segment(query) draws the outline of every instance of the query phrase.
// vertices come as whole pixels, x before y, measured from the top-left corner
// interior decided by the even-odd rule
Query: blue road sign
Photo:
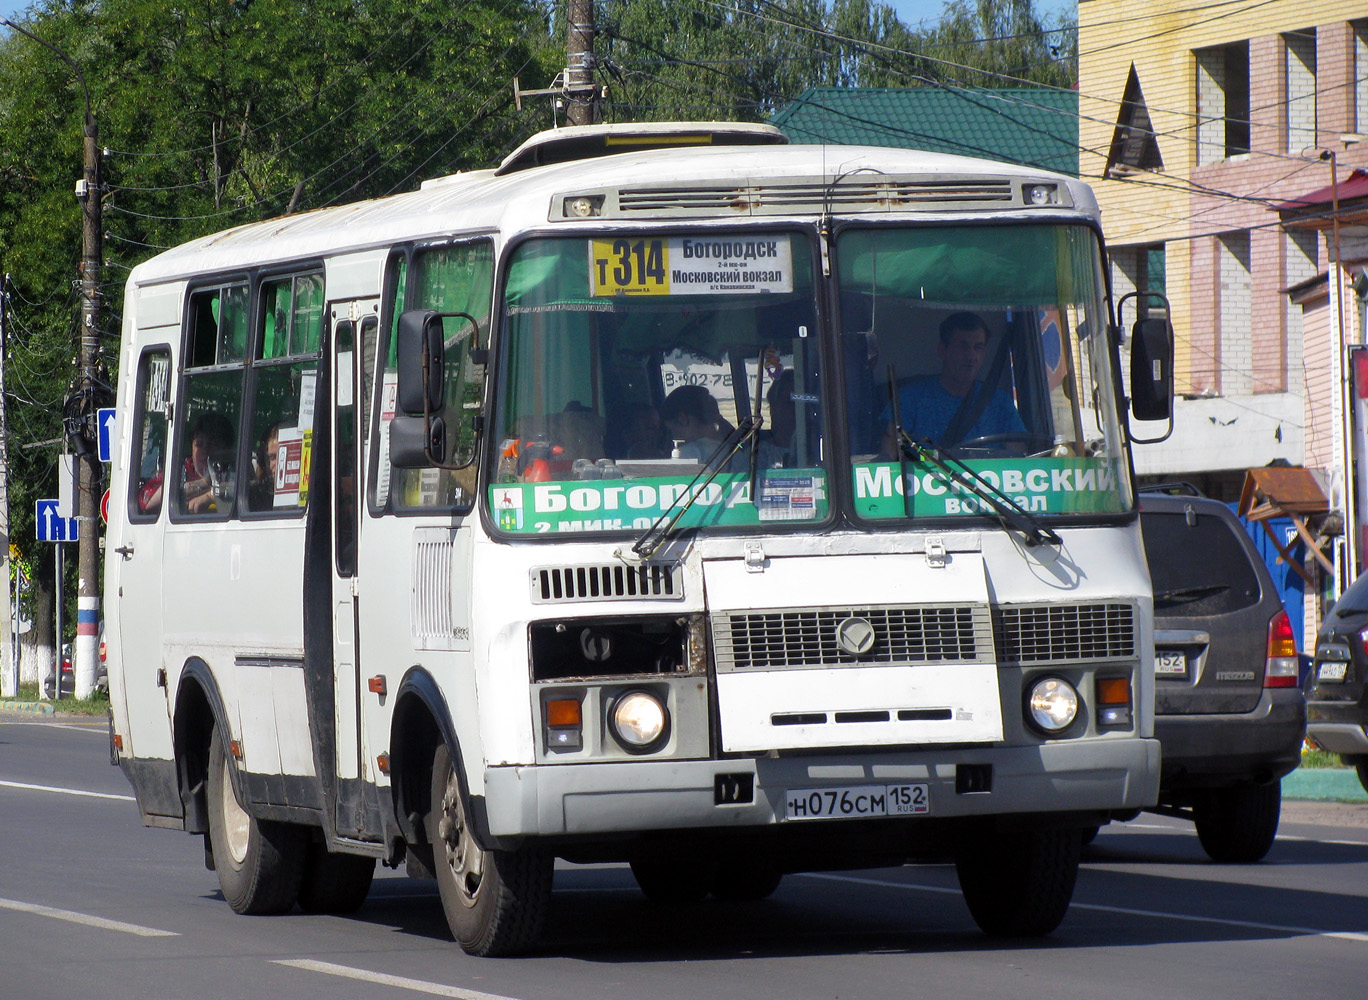
[[[36,516],[37,540],[41,542],[73,542],[78,540],[78,521],[74,518],[63,518],[58,511],[59,501],[55,499],[35,501]]]
[[[115,426],[116,412],[115,408],[100,408],[97,412],[98,444],[98,459],[102,462],[111,462]]]

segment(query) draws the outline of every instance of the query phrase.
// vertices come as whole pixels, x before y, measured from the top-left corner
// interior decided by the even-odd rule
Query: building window
[[[1249,45],[1247,40],[1227,45],[1194,51],[1197,64],[1198,164],[1207,164],[1246,154],[1250,151],[1250,130]]]
[[[1112,283],[1117,302],[1122,296],[1135,292],[1146,292],[1166,294],[1166,257],[1164,243],[1123,247],[1114,247],[1109,250],[1112,263]],[[1141,294],[1133,305],[1128,302],[1125,306],[1125,315],[1117,318],[1128,324],[1151,313],[1162,314],[1164,304],[1159,300]]]
[[[1298,284],[1320,273],[1318,261],[1318,232],[1313,229],[1290,229],[1286,231],[1285,250],[1285,285],[1290,286]]]
[[[1362,133],[1368,126],[1368,21],[1359,21],[1352,24],[1354,40],[1353,78],[1355,108],[1354,119],[1354,131]]]
[[[1286,114],[1287,152],[1296,153],[1316,145],[1316,30],[1311,28],[1281,36],[1285,44],[1285,68],[1287,97]]]
[[[1108,161],[1104,176],[1111,178],[1122,178],[1132,169],[1156,171],[1164,169],[1157,141],[1135,68],[1132,64],[1123,96],[1122,104],[1108,157]]]
[[[1223,395],[1248,395],[1252,390],[1253,350],[1252,325],[1252,291],[1250,234],[1247,230],[1221,235],[1218,240],[1219,294],[1219,362],[1218,381]]]

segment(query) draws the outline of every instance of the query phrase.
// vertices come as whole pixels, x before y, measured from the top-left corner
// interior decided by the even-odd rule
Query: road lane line
[[[95,916],[86,914],[8,899],[0,898],[0,909],[5,909],[29,913],[101,929],[117,931],[144,937],[163,937],[180,936],[178,932],[173,932]]]
[[[25,790],[30,790],[69,795],[123,801],[135,801],[134,797],[129,795],[102,793],[90,791],[0,780],[0,787],[7,787]]]
[[[1324,929],[1262,923],[1210,916],[1144,910],[1098,904],[1075,903],[1070,904],[1070,909],[1080,909],[1157,919],[1205,923],[1302,936],[1316,936],[1368,943],[1368,932],[1332,931]],[[876,886],[954,895],[963,895],[958,889],[818,873],[805,873],[804,877]]]
[[[275,960],[274,964],[381,985],[390,986],[436,996],[452,998],[459,1000],[515,1000],[508,997],[426,981],[374,972],[362,969],[309,959]]]

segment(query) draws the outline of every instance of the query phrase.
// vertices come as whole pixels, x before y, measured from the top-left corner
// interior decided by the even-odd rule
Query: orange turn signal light
[[[581,706],[578,699],[555,699],[545,702],[545,715],[547,727],[578,727],[582,724]]]
[[[1130,681],[1128,677],[1111,677],[1109,678],[1097,678],[1095,682],[1095,695],[1099,705],[1127,705],[1130,701]]]
[[[378,675],[368,679],[368,690],[372,693],[383,696],[387,693],[387,687],[385,675]]]

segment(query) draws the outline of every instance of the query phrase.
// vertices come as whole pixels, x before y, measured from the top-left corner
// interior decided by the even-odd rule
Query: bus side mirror
[[[446,426],[441,416],[427,420],[421,415],[396,412],[389,425],[390,464],[397,468],[427,468],[433,465],[443,465],[446,460]]]
[[[1173,369],[1174,349],[1172,328],[1168,319],[1160,316],[1139,319],[1132,328],[1130,387],[1132,415],[1139,420],[1170,420],[1173,414]]]
[[[409,310],[400,315],[397,334],[397,356],[398,370],[397,403],[399,411],[416,416],[441,411],[444,400],[444,330],[441,314],[432,310]]]

